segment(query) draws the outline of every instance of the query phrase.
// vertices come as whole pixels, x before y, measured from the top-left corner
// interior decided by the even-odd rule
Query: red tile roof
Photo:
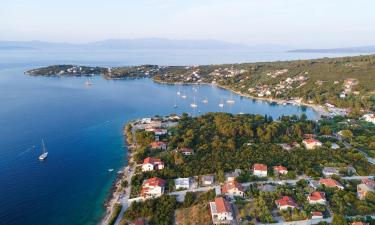
[[[286,167],[282,166],[274,166],[273,169],[277,171],[288,171]]]
[[[308,144],[317,143],[321,142],[315,139],[311,138],[310,139],[306,139],[303,141],[307,143]]]
[[[255,170],[267,171],[267,165],[261,164],[254,164],[253,167],[254,171]]]
[[[156,158],[149,157],[145,158],[143,164],[154,164],[152,165],[157,164],[163,164],[163,163],[160,159]]]
[[[297,205],[291,197],[287,196],[283,196],[281,199],[277,200],[276,199],[276,204],[280,206],[286,206],[297,207]]]
[[[160,178],[155,177],[148,179],[143,183],[146,184],[149,186],[155,187],[158,186],[164,186],[166,182],[164,182],[166,181]]]
[[[360,222],[352,222],[351,225],[368,225],[368,223]]]
[[[309,195],[309,199],[313,201],[324,200],[325,200],[325,196],[323,192],[313,192]]]
[[[326,178],[321,178],[319,181],[319,183],[324,185],[328,187],[342,187],[342,185],[337,181],[333,179],[329,178],[325,179]]]
[[[363,179],[361,180],[363,184],[364,184],[370,187],[375,188],[375,180],[370,179],[366,178],[367,179]]]
[[[230,181],[223,185],[222,190],[223,193],[227,193],[229,189],[230,190],[236,188],[240,191],[243,191],[243,189],[242,185],[235,181]]]
[[[139,218],[137,219],[132,223],[130,224],[133,225],[144,225],[145,224],[145,220],[143,218]]]
[[[156,148],[161,147],[161,146],[166,144],[167,143],[160,141],[156,141],[158,142],[152,142],[151,145],[152,148]]]
[[[323,216],[322,212],[317,211],[313,211],[312,213],[311,211],[312,216]]]
[[[231,212],[231,208],[229,202],[227,202],[224,198],[220,197],[219,198],[215,198],[215,203],[217,212],[220,213]]]

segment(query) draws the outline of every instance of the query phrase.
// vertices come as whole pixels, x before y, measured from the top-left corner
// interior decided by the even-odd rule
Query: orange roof
[[[261,164],[254,164],[253,167],[254,171],[255,170],[267,171],[267,165]]]
[[[160,159],[156,158],[148,157],[146,159],[145,157],[143,164],[152,164],[154,165],[155,163],[159,164],[163,164],[163,163]]]
[[[215,198],[215,203],[217,212],[220,213],[231,212],[231,208],[229,203],[223,198],[221,197],[217,197],[219,198]]]
[[[322,212],[317,211],[313,211],[312,213],[311,211],[312,216],[323,216]]]
[[[283,196],[281,199],[277,200],[276,199],[276,203],[280,206],[286,206],[297,207],[297,205],[291,197],[287,196]]]
[[[167,143],[160,141],[156,141],[158,142],[152,142],[151,145],[152,148],[156,148],[166,144]]]
[[[307,143],[308,144],[317,143],[321,142],[315,139],[311,138],[310,139],[306,139],[303,141]]]
[[[309,199],[313,201],[324,200],[325,200],[325,196],[324,193],[320,192],[313,192],[309,195]]]
[[[164,186],[166,182],[164,182],[166,181],[160,178],[154,177],[149,179],[148,179],[143,183],[146,184],[149,186],[154,186],[152,187],[160,186]]]
[[[243,191],[243,189],[242,185],[235,181],[230,181],[223,185],[222,190],[223,193],[227,193],[229,189],[230,190],[235,188],[238,189],[239,191]]]
[[[287,171],[287,168],[283,166],[274,166],[273,169],[277,171]]]
[[[363,179],[361,180],[363,184],[364,184],[370,187],[375,188],[375,180],[370,179],[366,178],[367,179]]]
[[[144,225],[145,224],[145,220],[143,218],[139,218],[137,219],[132,223],[130,224],[133,225]]]
[[[333,179],[329,178],[325,179],[326,178],[321,178],[319,181],[319,183],[324,185],[328,187],[342,187],[342,185],[337,181]]]
[[[351,225],[368,225],[368,223],[360,222],[352,222]]]

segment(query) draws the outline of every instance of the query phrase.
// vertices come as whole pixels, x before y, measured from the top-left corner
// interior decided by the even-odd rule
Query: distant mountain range
[[[176,40],[160,38],[143,38],[141,39],[112,39],[95,42],[81,44],[61,43],[37,41],[0,41],[0,50],[30,50],[53,49],[76,49],[95,50],[99,49],[104,50],[125,50],[148,49],[208,49],[212,50],[219,49],[229,49],[257,51],[286,51],[292,49],[291,47],[278,45],[266,44],[250,46],[249,45],[233,43],[223,41],[211,40]]]
[[[289,52],[306,53],[375,53],[375,45],[371,46],[366,46],[354,47],[338,48],[334,48],[328,49],[330,48],[324,49],[298,49],[289,51]]]

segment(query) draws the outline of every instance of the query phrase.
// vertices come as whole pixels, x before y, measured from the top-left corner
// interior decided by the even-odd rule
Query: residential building
[[[282,166],[274,166],[273,169],[275,175],[284,175],[288,173],[288,169],[286,167]]]
[[[331,149],[338,149],[341,147],[336,143],[332,143],[331,145]]]
[[[150,144],[152,149],[161,150],[166,150],[167,148],[167,144],[165,142],[161,141],[157,141],[153,142]]]
[[[145,158],[143,163],[142,166],[142,171],[148,171],[159,170],[164,168],[164,164],[161,160],[157,158],[148,157],[146,158]]]
[[[351,225],[369,225],[369,223],[359,222],[352,222]]]
[[[343,191],[344,187],[345,186],[343,186],[337,181],[333,179],[329,178],[325,179],[326,178],[321,178],[319,181],[320,185],[323,185],[330,188],[335,188],[342,189]]]
[[[369,192],[375,192],[375,181],[371,179],[363,179],[361,184],[357,185],[357,195],[360,200],[364,200]]]
[[[267,177],[267,165],[261,164],[254,164],[253,167],[253,175],[260,177]]]
[[[195,154],[194,153],[193,149],[189,148],[182,148],[179,150],[183,155],[188,156]]]
[[[236,177],[237,177],[243,172],[239,169],[235,169],[234,171],[226,173],[225,176],[227,182],[234,181]]]
[[[129,224],[134,225],[145,225],[146,223],[144,218],[139,218],[137,219],[131,223]]]
[[[221,193],[225,194],[227,196],[232,197],[236,196],[239,197],[243,197],[244,195],[244,190],[241,184],[235,181],[231,181],[224,184],[221,189]]]
[[[326,203],[325,193],[321,192],[320,192],[314,191],[316,192],[312,192],[308,197],[309,204],[318,204],[325,205]]]
[[[315,139],[311,138],[307,139],[306,139],[302,141],[302,143],[305,147],[307,149],[314,149],[322,146],[322,143],[319,141]]]
[[[174,180],[175,184],[175,188],[176,190],[181,189],[189,189],[191,184],[191,178],[189,177],[187,178],[178,178]]]
[[[152,197],[160,197],[164,192],[165,182],[166,181],[160,178],[154,177],[146,180],[145,180],[142,186],[141,192],[141,196],[145,198]]]
[[[214,175],[204,175],[202,176],[201,177],[201,182],[203,186],[208,186],[214,184]]]
[[[329,177],[333,175],[339,175],[339,170],[337,168],[331,167],[324,167],[322,171],[322,174],[327,177]]]
[[[231,204],[222,197],[218,197],[217,199],[216,197],[214,202],[210,202],[210,210],[213,224],[231,224],[234,218],[233,217],[232,207]]]
[[[286,209],[291,208],[293,209],[297,207],[297,205],[293,199],[291,197],[287,196],[284,196],[280,199],[275,201],[275,202],[277,206],[280,210],[288,210]]]
[[[315,211],[311,212],[311,219],[323,219],[323,213],[318,211]]]
[[[375,118],[374,114],[366,114],[362,117],[365,121],[375,124]]]

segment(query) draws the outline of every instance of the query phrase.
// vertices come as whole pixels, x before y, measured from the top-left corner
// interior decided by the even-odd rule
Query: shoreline
[[[152,79],[155,83],[163,84],[176,85],[212,85],[216,87],[224,89],[241,96],[244,97],[252,99],[266,101],[270,103],[276,103],[278,104],[289,103],[292,102],[287,100],[281,99],[276,99],[263,97],[251,96],[253,95],[243,93],[239,91],[234,90],[226,86],[215,83],[211,83],[201,82],[197,83],[197,82],[193,83],[173,82],[169,82],[156,80]],[[329,112],[322,106],[317,104],[313,104],[302,102],[296,102],[297,106],[304,106],[312,108],[315,111],[320,115],[318,116],[328,115]]]

